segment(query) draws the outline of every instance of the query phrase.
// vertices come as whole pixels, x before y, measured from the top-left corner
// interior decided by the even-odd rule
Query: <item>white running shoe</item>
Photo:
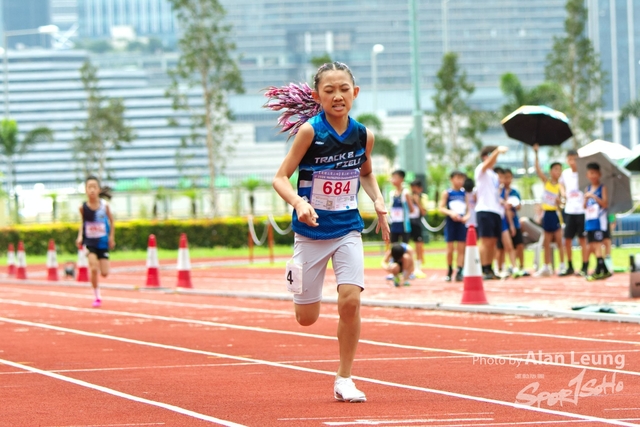
[[[366,402],[366,398],[365,394],[361,391],[357,389],[354,383],[351,378],[343,378],[339,377],[335,379],[334,388],[334,396],[336,400],[341,401],[354,403],[361,402]]]
[[[552,275],[552,271],[545,265],[535,273],[535,277],[549,277]]]

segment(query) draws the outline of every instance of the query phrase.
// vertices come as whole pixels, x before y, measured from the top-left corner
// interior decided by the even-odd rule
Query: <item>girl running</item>
[[[93,307],[101,307],[101,298],[98,283],[98,273],[107,278],[109,270],[109,250],[115,248],[115,231],[113,218],[108,204],[100,198],[100,184],[98,178],[91,176],[85,180],[85,189],[87,196],[87,201],[80,206],[81,224],[76,242],[77,246],[84,245],[88,252],[88,260],[90,272],[90,278],[95,298]]]
[[[349,112],[360,90],[350,70],[344,63],[334,62],[322,65],[315,74],[313,91],[306,85],[291,85],[280,88],[271,87],[266,94],[270,99],[265,106],[274,110],[284,110],[279,120],[284,130],[296,135],[292,145],[273,180],[273,185],[278,194],[293,207],[292,224],[295,233],[294,256],[287,266],[286,281],[288,290],[294,293],[295,312],[298,323],[304,326],[312,325],[319,318],[324,277],[329,259],[331,259],[337,282],[339,320],[337,333],[339,344],[340,362],[334,384],[334,398],[340,401],[353,402],[366,402],[365,394],[357,389],[351,378],[351,371],[360,334],[360,294],[364,287],[364,260],[361,234],[364,224],[358,210],[357,194],[360,184],[373,202],[378,218],[377,233],[381,230],[383,239],[388,242],[390,233],[384,200],[372,171],[371,156],[375,137],[367,128],[350,117]],[[292,186],[289,179],[298,168],[297,192]],[[293,116],[297,116],[297,121],[288,121]]]

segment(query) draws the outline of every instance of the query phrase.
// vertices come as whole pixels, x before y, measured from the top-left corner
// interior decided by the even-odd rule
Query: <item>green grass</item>
[[[227,248],[223,247],[207,248],[191,248],[189,252],[192,260],[203,259],[243,258],[247,260],[246,264],[237,265],[242,268],[250,267],[261,268],[271,266],[275,268],[281,268],[285,266],[285,261],[278,261],[272,265],[263,259],[270,255],[267,247],[254,247],[254,255],[256,259],[253,265],[249,265],[249,248]],[[446,245],[442,240],[425,244],[424,264],[423,269],[446,269],[445,251]],[[629,267],[629,255],[640,254],[640,248],[629,247],[621,248],[614,247],[612,251],[613,264],[618,267]],[[366,245],[365,268],[379,268],[383,257],[384,245]],[[146,251],[120,251],[116,250],[111,253],[111,261],[146,261]],[[275,246],[274,253],[277,258],[287,257],[291,256],[293,250],[291,246]],[[177,260],[177,250],[170,250],[158,249],[159,260]],[[46,264],[46,256],[31,256],[27,255],[27,264]],[[528,250],[525,253],[525,268],[532,268],[534,256],[534,251]],[[58,260],[59,264],[69,261],[76,261],[76,254],[58,254]],[[581,257],[580,250],[578,249],[573,252],[574,267],[578,269],[581,265]],[[592,258],[591,264],[592,268],[595,263]]]

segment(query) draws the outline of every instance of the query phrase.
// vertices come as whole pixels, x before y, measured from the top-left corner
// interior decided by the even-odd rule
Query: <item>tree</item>
[[[384,157],[391,163],[393,162],[397,154],[396,145],[388,137],[384,136],[382,129],[383,127],[382,122],[378,116],[374,114],[366,113],[357,116],[356,120],[368,128],[372,130],[375,135],[375,141],[372,153],[374,155],[379,155]]]
[[[254,176],[250,176],[241,182],[241,186],[249,192],[249,196],[250,212],[253,216],[255,212],[255,198],[254,196],[255,190],[265,185],[263,181],[258,178]]]
[[[514,73],[506,73],[501,76],[500,87],[507,101],[501,107],[502,117],[505,117],[523,105],[546,105],[557,110],[563,111],[566,106],[566,101],[562,94],[562,89],[556,82],[544,82],[534,88],[528,89],[523,86],[519,78]],[[529,147],[524,145],[523,165],[525,170],[525,175],[527,175],[529,166],[528,158],[529,152]]]
[[[619,120],[621,124],[622,123],[632,116],[640,118],[640,99],[636,99],[631,101],[622,108],[620,114]]]
[[[225,155],[229,153],[231,147],[228,136],[230,128],[231,111],[226,100],[230,93],[243,93],[242,78],[236,60],[231,56],[236,46],[231,40],[231,26],[224,23],[225,11],[218,0],[170,0],[178,21],[182,34],[178,43],[181,53],[175,68],[169,72],[172,82],[167,92],[167,96],[173,99],[173,109],[185,111],[190,115],[191,125],[191,133],[185,140],[196,146],[205,145],[208,159],[210,204],[212,215],[216,214],[217,198],[215,184],[216,176],[224,164]],[[198,88],[202,97],[202,106],[193,106],[189,105],[188,92],[194,88]]]
[[[15,160],[26,152],[31,147],[35,144],[41,142],[53,141],[53,133],[48,127],[38,127],[29,131],[20,138],[18,126],[16,120],[4,119],[0,123],[0,154],[6,161],[8,176],[9,191],[14,193],[15,207],[15,221],[19,223],[19,202],[17,193],[14,191],[16,183]]]
[[[437,74],[435,85],[436,93],[433,98],[435,109],[431,114],[431,127],[435,130],[426,132],[427,146],[431,153],[456,168],[469,160],[468,154],[472,148],[479,148],[482,144],[479,135],[488,128],[487,113],[475,110],[470,107],[468,102],[475,89],[474,85],[467,80],[466,73],[459,66],[457,53],[449,52],[444,55],[442,65]]]
[[[429,180],[434,191],[434,195],[435,205],[438,206],[440,195],[440,189],[445,183],[447,179],[447,165],[440,163],[433,163],[428,166],[428,172]]]
[[[319,56],[315,56],[313,57],[309,60],[310,64],[314,66],[315,68],[319,68],[326,63],[330,63],[334,61],[332,60],[331,56],[327,53],[324,54]]]
[[[99,88],[99,80],[97,74],[97,68],[92,65],[90,61],[86,61],[80,69],[80,78],[87,96],[87,100],[83,105],[87,112],[87,117],[83,124],[74,128],[75,137],[72,142],[72,150],[81,172],[84,176],[94,175],[102,180],[108,177],[107,163],[109,159],[107,154],[112,150],[120,150],[124,143],[130,143],[135,137],[133,128],[127,126],[124,116],[125,108],[123,100],[119,98],[110,98],[102,95]]]
[[[605,80],[605,74],[602,68],[600,59],[585,31],[588,13],[584,0],[567,0],[566,6],[567,16],[565,23],[565,35],[561,37],[554,37],[553,47],[547,58],[547,65],[545,71],[545,76],[547,81],[557,82],[561,87],[566,103],[564,113],[569,117],[574,135],[573,140],[573,147],[577,148],[592,139],[594,133],[598,125],[599,117],[599,109],[604,105],[601,94]]]

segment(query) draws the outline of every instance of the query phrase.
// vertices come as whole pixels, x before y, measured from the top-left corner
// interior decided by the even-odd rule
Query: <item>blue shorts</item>
[[[445,226],[444,231],[445,240],[447,243],[452,242],[466,242],[467,228],[465,222],[458,222],[448,219]]]
[[[555,232],[561,228],[560,221],[557,211],[545,211],[542,220],[542,224],[544,232]]]

